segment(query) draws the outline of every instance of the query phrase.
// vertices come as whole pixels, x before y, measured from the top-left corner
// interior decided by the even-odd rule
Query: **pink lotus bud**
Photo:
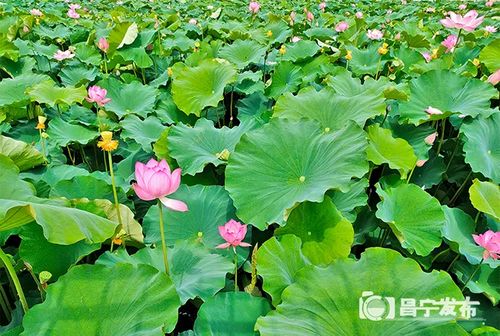
[[[492,74],[488,77],[487,81],[493,85],[497,85],[500,81],[500,69],[498,69]]]
[[[314,19],[314,14],[312,12],[308,11],[307,12],[306,17],[307,21],[312,22]]]
[[[107,92],[107,90],[98,86],[91,86],[88,90],[88,97],[86,97],[86,100],[90,103],[95,103],[99,106],[103,106],[107,103],[111,101],[111,99],[110,98],[106,98]]]
[[[339,22],[335,27],[335,30],[338,32],[343,32],[349,28],[349,26],[347,22],[343,21]]]
[[[31,15],[36,16],[43,16],[43,13],[38,9],[31,9],[30,11]]]
[[[431,54],[427,52],[422,52],[424,53],[421,53],[427,63],[431,61],[432,59],[432,58]]]
[[[486,7],[492,7],[494,3],[494,1],[487,1],[485,4]]]
[[[320,7],[318,8],[322,11],[324,11],[326,7],[326,3],[325,2],[321,2],[318,7]]]
[[[260,9],[260,4],[258,2],[254,1],[253,1],[249,3],[249,8],[248,6],[249,11],[253,14],[257,14]]]
[[[444,113],[440,110],[436,108],[429,106],[428,107],[425,111],[426,112],[430,115],[440,115]]]
[[[399,31],[394,37],[395,40],[399,41],[401,38],[401,34]]]
[[[189,24],[196,25],[198,23],[196,19],[192,18],[189,20]]]
[[[109,48],[109,44],[106,38],[102,37],[98,40],[98,45],[97,45],[99,49],[105,53],[107,53],[107,52]]]
[[[247,232],[247,225],[244,225],[232,219],[223,226],[219,226],[218,229],[221,236],[226,242],[215,247],[218,248],[227,248],[231,246],[234,248],[238,246],[247,247],[251,246],[250,244],[243,242]]]
[[[355,13],[355,17],[358,19],[362,19],[363,17],[363,13],[358,11],[358,12]]]
[[[301,40],[301,38],[297,36],[293,36],[295,37],[292,37],[291,41],[294,43],[296,43]]]
[[[173,193],[179,188],[181,176],[181,169],[177,168],[172,173],[168,164],[164,159],[159,162],[151,158],[146,165],[140,162],[136,162],[135,167],[135,176],[137,182],[132,184],[132,186],[138,197],[143,200],[148,201],[159,199],[166,207],[176,211],[180,211],[184,212],[188,210],[187,205],[181,201],[172,199],[165,197]]]
[[[433,133],[427,136],[424,140],[425,143],[429,145],[433,145],[434,142],[437,137],[438,133],[436,132]]]

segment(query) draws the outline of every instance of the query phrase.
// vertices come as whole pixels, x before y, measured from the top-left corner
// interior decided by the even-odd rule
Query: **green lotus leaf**
[[[205,301],[214,295],[225,286],[226,274],[234,270],[234,265],[230,260],[220,255],[210,253],[207,249],[197,242],[180,241],[168,250],[169,270],[169,274],[175,286],[175,288],[183,304],[189,299],[193,299],[199,297]],[[103,264],[109,266],[123,262],[133,264],[147,264],[153,266],[164,273],[165,269],[161,247],[153,249],[147,248],[140,249],[136,254],[129,256],[125,250],[119,250],[113,253],[108,252],[99,258],[96,264]]]
[[[417,336],[456,335],[464,336],[469,334],[457,324],[455,316],[441,316],[435,311],[431,318],[422,318],[423,312],[418,312],[419,318],[400,316],[401,299],[409,298],[417,301],[429,299],[438,301],[447,297],[460,301],[464,299],[462,294],[449,275],[442,271],[423,272],[415,260],[404,258],[394,250],[380,248],[368,248],[357,262],[351,259],[339,260],[324,268],[310,266],[302,269],[297,276],[297,280],[283,291],[281,304],[273,311],[257,320],[256,328],[262,336],[280,335],[299,336],[333,335],[400,336],[402,331],[406,330]],[[366,317],[372,318],[381,320],[370,320]]]
[[[111,53],[118,49],[122,48],[124,45],[128,45],[132,44],[138,35],[138,27],[136,23],[126,22],[120,22],[122,23],[117,23],[111,31],[108,39],[109,45],[109,53]]]
[[[472,274],[472,278],[467,283],[466,287],[473,293],[483,293],[491,302],[495,307],[500,301],[500,267],[493,268],[486,264],[476,265],[472,265],[464,261],[457,261],[453,266],[452,270],[457,276],[460,281],[464,284]],[[480,268],[475,272],[478,267]]]
[[[69,179],[63,179],[53,185],[50,191],[50,197],[64,197],[70,199],[83,198],[87,198],[91,200],[100,199],[107,199],[114,202],[112,187],[110,183],[101,179],[89,175],[87,176],[75,176]],[[117,188],[117,192],[119,201],[126,201],[127,197],[121,188]]]
[[[331,195],[332,200],[335,206],[342,214],[345,218],[353,222],[355,218],[351,213],[355,208],[363,206],[367,204],[368,198],[367,189],[369,186],[369,182],[367,178],[363,178],[358,181],[352,183],[349,189],[345,192],[339,191],[337,190],[332,192]]]
[[[29,102],[30,97],[26,94],[26,90],[32,86],[47,80],[50,78],[45,75],[39,74],[27,73],[11,79],[10,78],[4,79],[0,82],[0,106],[10,106],[8,105],[23,106]]]
[[[377,50],[379,46],[378,44],[372,44],[369,48],[365,49],[359,49],[355,47],[348,47],[352,54],[352,60],[349,61],[349,65],[351,69],[354,74],[360,76],[365,74],[374,75],[379,71],[383,69],[386,62],[385,60],[382,60],[382,56],[378,54]]]
[[[183,174],[195,175],[197,173],[202,172],[205,166],[210,163],[216,166],[226,163],[228,158],[234,150],[242,135],[257,125],[252,121],[244,122],[236,127],[231,128],[225,127],[219,128],[215,128],[213,122],[201,117],[196,123],[194,127],[190,127],[181,123],[171,128],[168,135],[168,144],[170,156],[175,159],[183,170]]]
[[[282,57],[282,61],[289,61],[294,62],[308,58],[312,57],[321,49],[316,42],[308,40],[301,40],[295,43],[286,45],[286,53]]]
[[[0,42],[0,56],[13,61],[17,61],[19,57],[19,50],[14,43],[11,42],[1,37]]]
[[[298,236],[302,242],[302,250],[305,256],[315,265],[329,265],[334,259],[345,258],[349,255],[354,238],[354,231],[351,223],[342,216],[329,197],[325,197],[324,201],[320,203],[305,202],[300,204],[291,211],[286,226],[279,228],[275,231],[275,235],[290,234]]]
[[[50,142],[54,143],[60,146],[66,146],[70,143],[75,143],[86,144],[98,137],[99,133],[97,131],[91,130],[83,126],[69,123],[65,121],[61,118],[57,118],[50,121],[48,125],[47,132],[49,136]]]
[[[497,336],[500,334],[500,330],[497,329],[493,327],[487,326],[482,326],[484,327],[480,327],[473,330],[471,334],[473,336]]]
[[[48,80],[37,84],[28,89],[27,92],[30,97],[32,101],[35,101],[41,104],[43,103],[48,105],[53,106],[61,104],[71,105],[75,103],[80,103],[83,101],[87,94],[86,88],[82,86],[78,87],[59,87],[55,85],[55,83],[50,80]]]
[[[412,147],[406,140],[399,138],[394,138],[390,130],[382,128],[377,124],[373,124],[367,128],[369,143],[367,150],[367,159],[378,165],[385,163],[387,163],[391,169],[395,169],[399,171],[403,179],[406,179],[407,174],[414,168],[417,161],[417,158]]]
[[[272,98],[276,98],[285,93],[290,92],[294,92],[299,86],[302,82],[303,73],[300,66],[295,65],[290,62],[280,62],[276,67],[272,75],[272,80],[270,85],[267,90],[267,94]]]
[[[474,117],[480,115],[489,115],[494,111],[490,109],[490,99],[497,95],[497,91],[489,84],[477,79],[473,78],[464,77],[447,70],[435,70],[427,72],[420,76],[410,81],[410,100],[406,102],[402,102],[399,107],[400,114],[402,118],[416,125],[429,120],[433,120],[445,118],[450,113],[462,114]],[[425,111],[429,106],[436,108],[444,113],[440,115],[430,115]]]
[[[417,126],[410,124],[402,124],[398,123],[394,118],[390,123],[390,128],[394,137],[404,139],[413,147],[414,153],[419,160],[425,160],[429,159],[429,150],[432,146],[425,142],[426,137],[434,133],[435,133],[435,129],[426,124],[421,125]]]
[[[32,146],[24,142],[0,135],[0,154],[4,155],[10,158],[17,166],[21,171],[29,169],[41,164],[45,161],[43,155],[37,150]]]
[[[229,45],[225,46],[219,50],[219,57],[223,58],[236,65],[238,69],[242,69],[251,63],[261,63],[263,59],[267,48],[254,41],[250,40],[238,40]]]
[[[425,163],[422,167],[416,167],[412,175],[411,181],[415,184],[420,186],[425,189],[428,189],[435,185],[437,185],[443,181],[443,177],[446,171],[446,165],[443,157],[432,152],[429,159]]]
[[[96,78],[98,74],[98,70],[94,67],[89,69],[83,66],[77,66],[73,67],[66,67],[62,69],[59,75],[63,84],[67,86],[77,86],[88,83],[88,82],[92,81]]]
[[[376,216],[388,224],[404,248],[414,251],[419,255],[426,256],[430,254],[433,249],[441,244],[441,230],[445,221],[445,217],[438,200],[430,195],[419,187],[413,184],[399,184],[398,186],[384,190],[378,185],[377,192],[382,200],[377,206]]]
[[[311,264],[309,260],[303,255],[301,247],[302,245],[300,238],[294,235],[284,235],[278,238],[273,237],[266,241],[257,251],[257,265],[258,273],[263,279],[263,288],[272,298],[273,305],[275,306],[281,302],[281,294],[286,287],[295,282],[295,277],[298,271],[307,265]]]
[[[307,201],[322,202],[325,191],[336,188],[346,191],[352,177],[362,177],[368,170],[365,154],[366,141],[364,132],[352,122],[342,130],[326,134],[322,132],[317,122],[305,120],[299,122],[277,118],[266,125],[243,136],[230,157],[226,171],[226,187],[235,203],[238,215],[243,221],[262,229],[268,224],[275,223],[282,224],[287,210],[299,202]]]
[[[202,110],[206,107],[211,106],[215,107],[223,98],[224,88],[230,83],[236,81],[236,71],[232,65],[212,59],[203,60],[197,67],[190,67],[180,64],[174,68],[172,88],[173,99],[175,103],[181,110],[187,114],[194,114],[199,117]]]
[[[230,219],[235,217],[235,211],[228,193],[220,186],[200,186],[202,185],[189,186],[181,185],[177,192],[168,197],[184,201],[188,205],[189,211],[185,212],[177,212],[164,209],[163,216],[165,225],[166,239],[167,245],[172,246],[176,241],[183,240],[190,240],[199,238],[203,244],[210,249],[223,242],[218,231],[218,226],[223,225]],[[160,241],[158,206],[152,206],[148,211],[143,220],[143,226],[146,237],[145,243],[155,243]]]
[[[141,224],[134,218],[135,215],[130,208],[123,204],[119,204],[120,218],[121,218],[122,226],[119,227],[116,232],[120,233],[120,238],[125,241],[129,241],[138,242],[142,244],[144,243],[144,237]],[[108,200],[103,199],[99,199],[92,202],[101,209],[109,220],[119,223],[116,207],[115,203]]]
[[[446,206],[443,206],[443,210],[445,215],[445,223],[442,229],[443,237],[452,242],[450,245],[455,251],[465,256],[468,262],[475,265],[481,262],[483,255],[484,249],[476,244],[472,236],[476,231],[474,220],[462,210],[458,208],[450,208]],[[490,258],[489,259],[484,261],[484,262],[492,267],[496,267],[500,265],[500,261],[495,261]],[[458,248],[454,247],[453,243],[458,244]]]
[[[20,233],[21,241],[19,249],[20,256],[24,261],[29,263],[36,275],[43,271],[47,271],[51,273],[53,277],[51,280],[57,280],[58,277],[66,273],[69,268],[74,265],[85,256],[100,248],[101,244],[89,244],[84,241],[80,241],[74,244],[68,245],[62,245],[49,243],[44,236],[42,228],[37,225],[26,225]]]
[[[46,300],[42,303],[32,308],[25,317],[23,322],[24,332],[20,335],[72,335],[77,331],[80,336],[152,335],[159,336],[172,331],[176,325],[180,303],[172,281],[165,273],[147,265],[133,265],[121,263],[111,267],[100,265],[83,265],[72,268],[69,272],[48,288]]]
[[[478,59],[485,64],[488,69],[492,73],[500,68],[500,39],[496,39],[488,45],[482,49]]]
[[[142,146],[143,149],[147,152],[152,152],[152,148],[151,144],[157,141],[166,127],[162,123],[159,119],[153,116],[150,116],[142,120],[138,117],[134,115],[128,115],[119,123],[123,128],[121,135],[120,135],[122,139],[129,139],[133,140]]]
[[[346,126],[350,119],[363,127],[367,119],[385,113],[385,108],[384,97],[380,94],[370,94],[366,92],[358,97],[355,98],[351,96],[347,97],[337,94],[332,90],[328,88],[318,91],[311,89],[301,92],[294,96],[290,93],[287,93],[278,99],[274,108],[274,116],[299,120],[304,117],[314,119],[320,122],[322,127],[332,130],[337,130]]]
[[[469,194],[472,205],[479,211],[483,212],[490,215],[494,217],[497,221],[500,220],[500,187],[496,184],[489,182],[484,182],[474,179],[472,184],[469,189]]]
[[[86,42],[81,42],[74,45],[76,57],[84,63],[92,65],[97,66],[101,63],[102,57],[99,50],[95,46],[94,44],[90,44]],[[62,70],[62,72],[69,69],[73,69],[75,67],[67,67]],[[97,70],[97,68],[92,68],[93,70]]]
[[[105,110],[113,112],[121,118],[132,113],[140,116],[146,118],[148,113],[152,112],[154,108],[158,91],[153,87],[148,85],[144,85],[136,81],[132,81],[131,83],[125,84],[111,77],[96,84],[108,90],[107,97],[111,99],[111,101],[105,105]]]
[[[230,336],[253,336],[258,334],[254,330],[255,323],[258,317],[267,314],[271,309],[270,305],[267,300],[261,297],[256,297],[243,292],[222,292],[209,299],[203,304],[198,312],[198,316],[195,322],[194,331],[196,335],[217,336],[221,335]]]
[[[480,172],[485,176],[492,179],[496,183],[500,183],[500,113],[495,113],[488,118],[483,118],[479,117],[468,123],[465,123],[461,126],[460,131],[464,137],[464,144],[465,160],[471,167],[474,172]]]

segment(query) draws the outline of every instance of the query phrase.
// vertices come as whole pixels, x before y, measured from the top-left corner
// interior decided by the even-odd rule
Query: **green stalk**
[[[18,296],[20,300],[23,310],[26,313],[29,309],[28,303],[27,302],[21,285],[19,279],[13,266],[11,263],[9,258],[1,248],[0,250],[0,259],[3,263],[4,264],[7,271],[7,272],[12,280]]]
[[[159,214],[159,219],[160,231],[162,243],[163,260],[164,262],[166,272],[168,275],[169,271],[168,261],[167,254],[167,248],[166,244],[164,228],[163,213],[162,204],[160,200],[158,200]]]
[[[437,151],[437,153],[438,155],[441,149],[442,145],[442,144],[444,140],[445,131],[446,123],[446,119],[442,119],[441,122],[441,135]]]
[[[476,267],[474,271],[468,278],[465,282],[461,289],[461,292],[463,292],[466,287],[466,286],[469,282],[474,276],[480,268],[484,260],[483,258],[481,261]]]
[[[118,222],[121,228],[123,228],[123,224],[122,220],[121,215],[118,198],[116,188],[112,159],[112,156],[110,151],[108,151],[108,160],[110,175],[111,175],[112,187],[114,199],[115,206],[117,213]]]
[[[234,274],[235,274],[234,284],[235,292],[238,292],[238,274],[237,276],[238,268],[238,256],[236,250],[237,249],[233,247],[234,253],[235,270]]]
[[[11,309],[10,309],[8,300],[7,299],[3,294],[4,293],[2,285],[0,285],[1,290],[2,288],[2,293],[0,293],[0,305],[2,309],[7,320],[10,321],[12,317],[11,313]]]

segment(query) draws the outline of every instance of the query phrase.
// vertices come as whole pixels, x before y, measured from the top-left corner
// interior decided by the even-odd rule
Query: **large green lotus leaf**
[[[238,69],[242,69],[251,63],[258,63],[262,62],[267,48],[252,40],[238,40],[229,45],[225,46],[221,48],[219,52],[219,56],[226,59],[230,62],[236,65]]]
[[[351,223],[342,216],[329,197],[325,197],[323,203],[303,202],[291,211],[286,226],[277,229],[275,235],[290,234],[298,236],[302,242],[302,250],[304,254],[313,264],[320,265],[327,265],[337,258],[344,258],[349,255],[354,238],[354,231]]]
[[[355,217],[351,213],[355,208],[363,206],[367,204],[368,199],[368,195],[366,190],[369,186],[369,182],[367,178],[363,178],[351,184],[349,190],[343,192],[338,190],[334,191],[330,194],[333,202],[335,206],[342,214],[346,218],[351,221],[354,221]]]
[[[214,295],[225,286],[226,274],[234,270],[234,265],[229,259],[217,254],[213,254],[198,242],[180,241],[168,250],[169,270],[169,274],[175,286],[175,288],[183,304],[189,299],[193,299],[199,297],[205,301]],[[165,271],[161,246],[155,249],[145,248],[130,257],[125,250],[121,249],[113,253],[108,252],[99,258],[96,264],[103,264],[110,266],[120,262],[124,262],[134,264],[148,264],[163,272]]]
[[[57,280],[57,278],[67,272],[70,267],[74,265],[85,256],[100,248],[101,244],[89,244],[83,241],[78,242],[70,245],[61,245],[49,243],[43,235],[43,231],[41,227],[37,225],[28,225],[23,227],[20,236],[22,240],[19,249],[20,257],[26,262],[30,264],[34,272],[38,274],[43,271],[49,271],[53,276],[52,280]]]
[[[387,163],[390,168],[398,170],[400,173],[402,178],[405,179],[408,173],[414,168],[417,161],[417,158],[411,145],[406,140],[399,138],[394,138],[390,130],[382,128],[377,124],[373,124],[367,128],[369,143],[367,150],[367,159],[378,165],[385,163]]]
[[[339,260],[324,268],[310,266],[302,269],[299,273],[295,282],[283,291],[281,304],[266,316],[257,319],[256,328],[262,336],[280,335],[297,336],[337,335],[390,336],[400,336],[406,332],[416,336],[457,335],[469,335],[456,323],[455,316],[441,316],[436,312],[431,312],[432,318],[423,318],[423,312],[417,312],[420,318],[408,317],[400,317],[400,303],[402,298],[409,298],[417,301],[426,299],[439,300],[449,297],[459,301],[464,299],[462,294],[449,275],[442,271],[423,272],[417,262],[403,257],[394,250],[380,248],[368,248],[357,262],[351,259]],[[381,316],[382,320],[374,321],[360,317],[360,302],[367,303],[361,312],[370,314],[374,317]],[[394,319],[384,318],[389,312],[388,298],[394,299]],[[371,299],[371,306],[368,296],[372,293],[388,299]]]
[[[403,139],[407,141],[413,148],[415,154],[419,160],[425,160],[429,159],[429,150],[432,146],[425,142],[426,137],[434,133],[435,133],[435,129],[428,124],[424,124],[417,126],[410,124],[400,124],[395,118],[390,121],[389,125],[391,130],[394,137]]]
[[[0,82],[0,106],[6,106],[14,104],[17,106],[23,106],[29,102],[29,97],[26,93],[26,90],[30,87],[44,81],[48,80],[50,78],[48,76],[40,74],[27,73],[11,79],[10,78],[4,79]]]
[[[108,39],[109,43],[109,53],[113,53],[116,49],[120,49],[125,45],[131,45],[138,36],[138,27],[136,23],[126,22],[122,22],[116,24],[111,31]]]
[[[0,154],[4,155],[10,158],[18,167],[21,171],[29,169],[41,164],[45,161],[43,155],[37,150],[32,146],[24,142],[0,135]]]
[[[94,139],[100,135],[96,130],[91,130],[83,126],[75,124],[72,124],[63,120],[62,118],[57,118],[50,121],[48,125],[47,133],[49,136],[49,141],[54,143],[60,146],[66,146],[70,143],[75,143],[86,144]]]
[[[432,119],[431,116],[425,110],[430,106],[438,109],[442,111],[443,115],[433,115],[432,120],[445,118],[450,113],[454,113],[468,115],[474,117],[481,114],[486,115],[491,114],[490,103],[490,99],[498,94],[494,87],[478,79],[461,76],[450,71],[446,70],[432,70],[410,81],[410,100],[405,102],[400,103],[399,110],[401,117],[416,125]]]
[[[80,103],[83,101],[87,94],[86,88],[82,86],[78,87],[60,87],[55,84],[52,80],[48,80],[37,84],[26,90],[30,97],[32,101],[35,101],[41,104],[43,103],[48,105],[53,106],[61,104],[71,105],[75,103]]]
[[[202,172],[205,166],[210,163],[216,166],[226,163],[229,156],[234,150],[242,135],[256,126],[255,122],[250,120],[232,128],[225,127],[219,128],[215,128],[213,122],[207,119],[201,118],[196,123],[194,127],[187,126],[181,123],[171,128],[168,135],[168,145],[170,154],[178,163],[183,170],[183,174],[195,175],[197,173]]]
[[[120,123],[123,129],[120,136],[124,139],[130,139],[141,145],[146,152],[152,152],[152,148],[151,144],[157,141],[166,127],[162,125],[162,122],[157,118],[153,116],[150,116],[142,120],[138,117],[134,115],[127,115]]]
[[[267,94],[272,98],[276,98],[287,92],[294,92],[299,86],[302,82],[303,73],[300,66],[295,65],[290,62],[280,62],[276,67],[272,75],[271,81],[271,85],[267,88]]]
[[[235,217],[235,211],[233,207],[231,199],[225,189],[220,186],[203,186],[199,185],[189,186],[181,185],[177,192],[168,197],[184,201],[188,205],[189,211],[185,212],[179,212],[163,209],[167,245],[172,246],[176,241],[183,240],[190,240],[198,238],[201,234],[201,242],[210,249],[223,242],[218,231],[218,226],[224,225],[228,220]],[[160,241],[158,206],[152,206],[148,211],[143,220],[143,226],[146,237],[145,243],[155,243]]]
[[[257,265],[258,273],[263,279],[263,288],[272,298],[273,305],[275,306],[281,302],[281,293],[286,287],[295,282],[295,277],[298,271],[307,265],[311,264],[309,260],[302,254],[302,243],[299,237],[292,235],[284,235],[279,238],[273,237],[266,241],[257,251]]]
[[[24,332],[20,335],[74,335],[76,331],[80,336],[91,336],[144,335],[159,336],[174,329],[178,318],[179,299],[172,282],[166,274],[148,265],[133,265],[121,263],[111,268],[103,265],[83,265],[72,268],[69,272],[48,288],[46,300],[42,303],[33,307],[26,315],[23,322]]]
[[[464,283],[468,280],[471,275],[473,275],[472,277],[466,286],[472,293],[483,293],[491,302],[495,307],[500,301],[500,267],[493,268],[486,264],[476,265],[472,265],[467,262],[460,260],[454,264],[452,270],[457,276],[460,281]],[[479,268],[474,275],[473,274],[479,266]]]
[[[223,98],[224,88],[230,83],[236,81],[236,69],[231,65],[226,62],[220,62],[214,59],[208,59],[203,61],[197,67],[190,67],[180,64],[174,67],[172,89],[173,99],[175,103],[181,110],[187,114],[194,114],[199,117],[202,110],[206,107],[211,106],[215,107]]]
[[[11,42],[1,37],[0,42],[0,56],[13,61],[17,61],[19,57],[19,51],[17,47]]]
[[[500,221],[500,187],[496,184],[489,182],[484,182],[474,179],[473,183],[469,189],[469,194],[472,205],[478,210],[494,217],[498,221]]]
[[[346,190],[352,177],[362,177],[368,170],[365,153],[366,143],[365,134],[358,126],[352,123],[342,130],[326,134],[321,131],[317,122],[304,120],[300,122],[277,118],[262,127],[243,136],[230,157],[226,172],[226,187],[234,201],[239,217],[246,223],[252,224],[261,229],[272,223],[283,224],[287,210],[299,202],[307,201],[322,202],[326,190],[335,188]]]
[[[365,74],[376,75],[377,71],[381,71],[385,65],[386,61],[381,59],[381,55],[377,53],[378,45],[373,43],[372,46],[366,49],[359,49],[355,47],[351,47],[347,48],[352,52],[352,60],[349,61],[349,65],[351,69],[354,74],[360,76]]]
[[[281,58],[282,61],[288,61],[295,62],[299,60],[302,60],[307,58],[312,57],[321,49],[316,42],[308,40],[301,40],[295,43],[286,45],[286,52]]]
[[[261,297],[252,296],[244,292],[222,292],[209,299],[203,304],[198,312],[198,316],[195,322],[194,331],[196,335],[217,336],[253,336],[258,334],[254,330],[255,323],[258,317],[263,316],[271,310],[271,306],[267,300]]]
[[[145,118],[154,109],[158,90],[151,86],[142,84],[136,81],[127,84],[123,83],[113,77],[100,81],[97,85],[107,89],[107,97],[112,100],[104,106],[106,110],[116,113],[121,118],[132,113],[136,114]]]
[[[404,248],[414,251],[419,255],[424,256],[429,255],[433,249],[441,244],[441,230],[445,221],[444,213],[438,200],[433,197],[416,185],[412,184],[401,184],[395,187],[384,189],[377,187],[377,192],[382,200],[377,206],[376,216],[388,224]]]
[[[53,185],[50,191],[50,197],[64,197],[69,199],[82,198],[87,198],[91,200],[100,199],[107,199],[114,202],[112,185],[106,181],[99,179],[94,176],[87,175],[89,176],[75,176],[68,179],[63,179]],[[121,188],[117,188],[118,197],[119,201],[124,202],[127,198],[125,194]]]
[[[385,108],[384,97],[380,94],[373,94],[365,93],[355,98],[338,95],[332,89],[326,88],[318,92],[313,89],[301,92],[294,96],[292,93],[287,93],[278,99],[274,108],[274,116],[294,119],[309,118],[314,119],[320,122],[322,127],[332,130],[337,130],[346,126],[350,119],[363,127],[367,119],[385,113]]]
[[[486,66],[492,73],[500,68],[500,39],[496,39],[487,46],[483,48],[479,56],[479,60],[486,65]]]
[[[471,167],[474,172],[480,172],[485,176],[492,179],[496,183],[500,183],[500,113],[495,113],[488,118],[483,118],[479,117],[473,120],[469,123],[465,123],[461,126],[460,131],[465,138],[464,143],[465,160]]]
[[[476,230],[476,225],[471,217],[462,210],[458,208],[450,208],[446,206],[443,206],[443,210],[445,215],[445,223],[442,229],[443,237],[452,242],[450,245],[453,249],[466,257],[468,262],[475,265],[480,263],[485,249],[477,245],[473,239],[472,234],[474,234]],[[493,267],[500,265],[500,261],[494,261],[491,257],[490,259],[483,261]],[[458,244],[458,248],[454,247]]]
[[[99,73],[96,67],[89,68],[82,66],[76,66],[72,67],[66,67],[62,69],[59,75],[63,84],[67,86],[76,86],[80,85],[85,84],[95,79]],[[94,50],[93,46],[91,50]],[[98,55],[98,56],[100,60],[100,55]]]

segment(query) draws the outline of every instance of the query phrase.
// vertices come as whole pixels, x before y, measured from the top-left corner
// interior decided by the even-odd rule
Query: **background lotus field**
[[[499,98],[500,64],[499,7],[494,1],[264,1],[252,3],[245,1],[60,1],[2,0],[0,4],[0,246],[0,335],[77,335],[81,336],[156,335],[433,335],[500,335],[500,123]],[[480,303],[472,319],[450,315],[377,321],[359,317],[359,301],[364,291],[395,298],[474,300]]]

